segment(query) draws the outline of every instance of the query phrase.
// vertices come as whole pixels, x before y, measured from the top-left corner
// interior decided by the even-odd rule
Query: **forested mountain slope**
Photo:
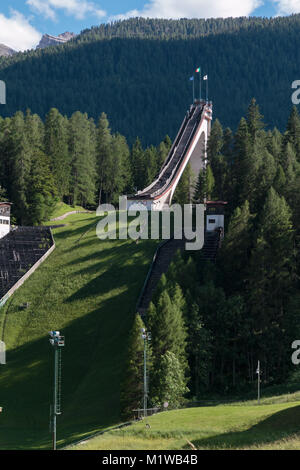
[[[291,108],[291,83],[299,77],[298,65],[300,56],[300,17],[296,15],[287,18],[249,20],[248,26],[239,27],[233,20],[231,30],[224,20],[212,20],[204,27],[200,20],[197,35],[196,20],[183,20],[166,23],[161,20],[143,20],[142,27],[138,28],[133,21],[117,23],[114,27],[104,26],[83,33],[74,40],[65,45],[30,52],[0,59],[0,79],[7,82],[7,105],[1,107],[1,116],[10,116],[17,110],[25,110],[29,108],[43,117],[51,107],[57,107],[64,114],[70,115],[78,109],[97,119],[103,110],[107,113],[113,130],[125,135],[131,144],[138,135],[144,144],[157,144],[167,133],[172,139],[192,98],[191,83],[189,79],[195,68],[201,65],[203,73],[209,75],[209,97],[214,102],[214,116],[219,118],[223,125],[235,128],[240,116],[244,113],[251,98],[255,96],[261,106],[267,125],[283,128]],[[196,37],[204,34],[209,30],[210,34],[203,37]],[[248,25],[245,18],[239,23]],[[153,26],[155,33],[150,34]]]

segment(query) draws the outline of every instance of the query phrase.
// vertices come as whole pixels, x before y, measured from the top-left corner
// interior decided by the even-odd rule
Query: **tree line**
[[[291,358],[291,344],[300,334],[299,244],[300,236],[300,119],[296,107],[292,109],[283,134],[276,129],[267,130],[257,103],[253,98],[248,108],[247,115],[242,118],[235,133],[228,128],[224,129],[218,120],[214,122],[208,144],[208,168],[200,172],[194,195],[195,202],[203,202],[205,196],[215,200],[227,200],[225,236],[215,264],[204,260],[201,252],[177,254],[166,275],[162,276],[143,323],[152,333],[150,372],[150,399],[153,405],[162,405],[166,399],[175,408],[188,399],[199,399],[214,392],[223,395],[255,390],[257,361],[261,363],[263,386],[283,383],[289,379],[294,370]],[[136,353],[143,343],[137,331],[143,321],[136,315],[132,333],[127,366],[127,379],[135,383],[135,391],[130,397],[124,381],[121,402],[124,417],[129,416],[132,409],[140,406],[142,383],[137,373],[142,371],[142,357]],[[185,191],[185,202],[189,202],[189,193]],[[129,368],[134,362],[134,370]]]
[[[44,121],[36,114],[32,114],[29,110],[24,114],[20,111],[10,118],[0,118],[0,199],[13,202],[13,216],[16,223],[23,225],[35,225],[48,220],[57,202],[63,201],[73,206],[78,205],[95,209],[99,204],[107,202],[117,204],[119,195],[132,193],[147,186],[158,172],[168,153],[171,143],[168,135],[157,147],[151,146],[144,149],[138,137],[130,149],[124,136],[111,132],[107,116],[103,112],[97,123],[85,113],[76,112],[69,118],[61,114],[56,108],[51,108]]]
[[[78,110],[97,120],[103,110],[109,117],[112,130],[125,136],[131,147],[137,135],[144,146],[158,145],[166,134],[174,138],[184,115],[192,99],[192,88],[189,79],[196,67],[202,66],[202,74],[208,74],[209,97],[213,102],[214,116],[218,117],[225,127],[230,126],[235,132],[239,118],[244,112],[252,96],[257,97],[269,128],[276,124],[282,132],[291,108],[292,81],[299,79],[297,65],[300,60],[300,15],[281,18],[254,18],[195,20],[174,20],[134,19],[101,26],[85,32],[66,44],[41,50],[19,53],[9,58],[0,58],[0,79],[7,83],[7,104],[1,106],[1,116],[10,117],[18,110],[26,112],[27,107],[44,119],[50,108],[55,107],[69,118]],[[196,96],[198,97],[198,84],[196,80]]]

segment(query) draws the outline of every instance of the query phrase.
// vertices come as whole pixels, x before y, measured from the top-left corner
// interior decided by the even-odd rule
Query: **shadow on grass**
[[[74,263],[74,271],[61,269],[59,257],[77,248],[69,245],[73,240],[95,223],[86,224],[86,219],[74,222],[73,229],[63,228],[54,235],[60,249],[54,251],[47,266],[47,263],[15,293],[9,304],[8,323],[14,347],[7,352],[7,364],[0,369],[0,404],[5,410],[0,416],[0,449],[51,448],[51,435],[49,431],[49,406],[52,401],[53,379],[53,354],[48,338],[48,330],[59,329],[66,338],[66,346],[63,351],[62,404],[63,415],[58,418],[58,438],[63,445],[84,435],[119,423],[120,386],[126,355],[127,339],[135,312],[135,305],[155,250],[153,242],[123,245],[118,242],[115,247],[102,245],[101,251],[86,256],[82,251]],[[72,277],[76,270],[81,275],[86,273],[95,274],[95,278],[80,279],[79,288],[73,288],[63,293],[66,302],[56,301],[54,288],[57,280],[64,282],[66,276]],[[29,300],[31,306],[25,311],[19,311],[19,305]],[[94,240],[88,239],[79,244],[93,245]],[[106,270],[99,274],[102,265],[105,257]],[[43,321],[34,321],[39,316],[38,312],[42,312]],[[31,337],[38,334],[43,336],[36,340]],[[95,243],[102,243],[95,237]],[[69,243],[63,244],[67,237]],[[82,266],[92,260],[90,265]]]
[[[119,248],[103,250],[99,254],[99,261],[89,266],[84,267],[80,266],[78,271],[74,271],[72,275],[82,274],[80,275],[89,274],[91,277],[94,273],[96,277],[92,279],[68,298],[65,302],[72,302],[81,299],[106,294],[114,287],[121,290],[127,287],[137,292],[135,300],[136,302],[141,289],[141,281],[145,279],[150,265],[149,261],[154,251],[153,245],[149,245],[142,248],[141,246],[138,253],[136,246],[129,246],[126,251],[126,254],[120,252]],[[81,264],[95,258],[94,254],[77,260],[69,264]],[[110,265],[109,269],[97,275],[102,268],[108,265],[108,261]],[[145,264],[145,258],[147,261]],[[109,258],[106,257],[108,254]]]
[[[193,440],[193,444],[199,449],[203,448],[212,449],[231,449],[260,445],[273,442],[285,438],[287,438],[300,431],[300,406],[295,406],[277,412],[248,429],[243,431],[230,432],[203,439]]]
[[[123,293],[102,302],[100,307],[73,321],[62,331],[66,338],[66,346],[63,351],[62,408],[64,413],[58,419],[58,437],[62,446],[81,437],[81,433],[90,433],[119,422],[120,385],[126,352],[128,333],[132,323],[134,310],[128,301],[128,293]],[[52,400],[53,376],[53,352],[49,343],[47,330],[45,336],[39,340],[29,342],[8,352],[6,367],[1,369],[0,382],[0,401],[5,410],[0,417],[0,449],[24,449],[51,448],[51,435],[49,431],[49,407]]]
[[[27,342],[21,346],[7,351],[7,365],[0,369],[0,404],[5,408],[0,418],[0,449],[51,448],[51,435],[49,431],[49,406],[52,401],[53,373],[53,354],[48,339],[48,330],[53,329],[60,329],[67,303],[75,302],[74,307],[80,306],[85,299],[92,298],[85,305],[85,312],[81,317],[69,320],[68,325],[61,330],[66,338],[66,346],[63,351],[62,416],[58,418],[58,438],[62,446],[85,435],[119,423],[120,386],[126,354],[127,339],[135,312],[135,306],[148,266],[143,255],[131,265],[126,265],[127,259],[131,252],[131,247],[127,253],[119,253],[119,260],[113,254],[114,262],[109,264],[105,272],[97,276],[97,267],[89,267],[96,272],[96,278],[89,281],[66,300],[59,317],[56,313],[51,322],[51,294],[49,305],[46,310],[48,318],[42,338],[33,341],[27,336]],[[10,307],[9,314],[13,325],[24,312],[20,312],[18,306],[27,295],[27,290],[20,289],[12,299],[13,303]],[[26,313],[38,315],[40,296],[47,298],[47,292],[42,289],[45,282],[47,287],[49,280],[47,276],[42,283],[40,293],[35,297]],[[33,319],[28,326],[30,332],[34,325]],[[103,294],[109,293],[113,289],[109,298],[105,298]],[[141,275],[142,267],[145,272]]]

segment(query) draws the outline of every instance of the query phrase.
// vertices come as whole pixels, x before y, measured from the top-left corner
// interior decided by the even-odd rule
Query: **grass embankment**
[[[191,408],[164,412],[148,418],[150,428],[146,428],[145,423],[142,421],[126,428],[110,431],[102,435],[68,448],[74,450],[168,450],[191,449],[190,442],[199,450],[204,449],[300,449],[300,425],[300,401],[295,402],[254,405],[247,402],[228,405],[211,406],[198,408]]]
[[[85,209],[81,206],[71,206],[63,202],[59,201],[56,205],[50,217],[50,219],[56,218],[61,216],[69,212],[76,211],[84,211]]]
[[[135,305],[149,267],[156,245],[154,241],[142,241],[137,245],[130,240],[111,240],[101,241],[96,237],[95,226],[97,219],[93,214],[76,214],[65,219],[66,226],[53,230],[57,248],[45,262],[8,301],[0,311],[0,338],[5,341],[7,348],[7,364],[0,367],[0,405],[5,409],[0,416],[0,449],[49,448],[51,439],[49,432],[49,407],[52,400],[53,366],[53,352],[48,340],[48,330],[59,329],[66,338],[66,345],[63,351],[62,416],[58,418],[58,444],[65,443],[119,422],[119,385],[125,357],[127,337],[135,311]],[[29,301],[29,308],[22,310],[19,306]]]

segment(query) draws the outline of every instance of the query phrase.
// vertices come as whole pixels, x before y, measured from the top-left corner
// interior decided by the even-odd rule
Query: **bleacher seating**
[[[2,299],[18,280],[22,278],[27,271],[48,251],[53,244],[53,238],[49,227],[18,227],[12,229],[7,235],[0,240],[0,299]]]

